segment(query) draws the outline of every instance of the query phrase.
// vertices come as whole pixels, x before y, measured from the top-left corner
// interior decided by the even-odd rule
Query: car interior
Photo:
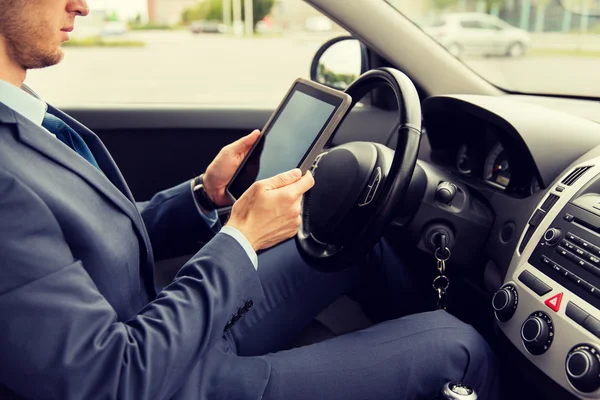
[[[377,224],[367,234],[357,229],[355,238],[369,236],[363,245],[370,246],[383,235],[418,277],[425,298],[410,311],[434,311],[438,299],[432,283],[437,274],[436,250],[448,248],[447,273],[449,279],[447,311],[477,328],[498,355],[507,399],[543,399],[600,398],[600,186],[600,105],[596,99],[530,95],[508,92],[490,84],[436,43],[407,18],[392,13],[384,1],[356,0],[345,2],[343,8],[337,0],[306,0],[314,7],[352,34],[343,40],[359,40],[363,50],[361,71],[375,75],[386,69],[397,71],[415,85],[414,99],[403,87],[400,94],[382,80],[362,91],[353,84],[348,88],[360,104],[353,109],[333,137],[331,148],[362,142],[374,143],[386,157],[404,159],[404,164],[384,163],[384,177],[391,177],[397,185],[383,187],[386,204],[375,210]],[[109,149],[138,201],[146,201],[155,193],[199,175],[222,147],[257,128],[262,128],[275,109],[258,104],[253,107],[166,105],[82,106],[62,109],[97,133]],[[342,297],[325,310],[290,347],[300,346],[367,327],[373,323],[351,296]],[[166,286],[188,257],[159,261],[157,286]],[[416,145],[404,138],[412,135],[406,121],[421,126],[414,153],[403,150]],[[329,42],[315,55],[315,64],[328,48],[335,46],[339,39]],[[135,148],[143,140],[144,152]],[[228,210],[222,210],[225,221]]]

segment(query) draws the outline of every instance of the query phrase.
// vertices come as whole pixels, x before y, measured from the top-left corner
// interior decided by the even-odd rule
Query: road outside
[[[104,104],[150,103],[276,106],[295,78],[308,76],[311,61],[317,50],[332,34],[301,34],[285,36],[244,39],[229,36],[204,34],[194,35],[185,31],[130,32],[127,39],[144,41],[147,46],[136,48],[65,48],[65,61],[58,66],[30,72],[26,82],[46,100],[60,106],[74,106]],[[566,55],[556,56],[543,55],[518,58],[472,58],[464,61],[478,71],[483,71],[486,78],[498,85],[514,90],[553,93],[569,92],[600,97],[600,56],[588,57]],[[600,39],[595,38],[596,42],[600,46]]]

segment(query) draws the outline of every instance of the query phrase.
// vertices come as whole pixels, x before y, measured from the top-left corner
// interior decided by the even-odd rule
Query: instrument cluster
[[[452,168],[464,177],[476,180],[501,191],[517,195],[521,197],[526,197],[542,189],[535,171],[531,156],[515,146],[512,146],[510,140],[504,138],[492,129],[487,129],[483,135],[463,137],[462,141],[452,150]]]

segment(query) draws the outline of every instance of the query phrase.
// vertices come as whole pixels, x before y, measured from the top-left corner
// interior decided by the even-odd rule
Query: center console
[[[515,252],[503,286],[494,296],[492,305],[494,309],[498,325],[508,338],[527,358],[552,379],[579,398],[600,399],[600,158],[573,169],[548,191],[531,217]]]

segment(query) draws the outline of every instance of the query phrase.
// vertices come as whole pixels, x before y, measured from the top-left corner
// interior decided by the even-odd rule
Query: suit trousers
[[[491,400],[498,398],[498,374],[494,355],[485,340],[471,327],[444,311],[422,312],[383,322],[361,331],[346,334],[311,345],[282,351],[318,314],[338,297],[351,291],[363,282],[360,265],[341,272],[324,273],[311,269],[298,252],[294,241],[288,241],[260,255],[258,272],[267,298],[260,302],[225,335],[221,345],[228,357],[262,358],[270,364],[271,369],[263,400],[323,399],[337,400],[433,399],[437,397],[444,383],[454,380],[465,382],[476,389],[480,399]],[[375,248],[366,267],[381,276],[396,300],[410,302],[417,295],[409,269],[403,266],[390,247],[383,240]]]

